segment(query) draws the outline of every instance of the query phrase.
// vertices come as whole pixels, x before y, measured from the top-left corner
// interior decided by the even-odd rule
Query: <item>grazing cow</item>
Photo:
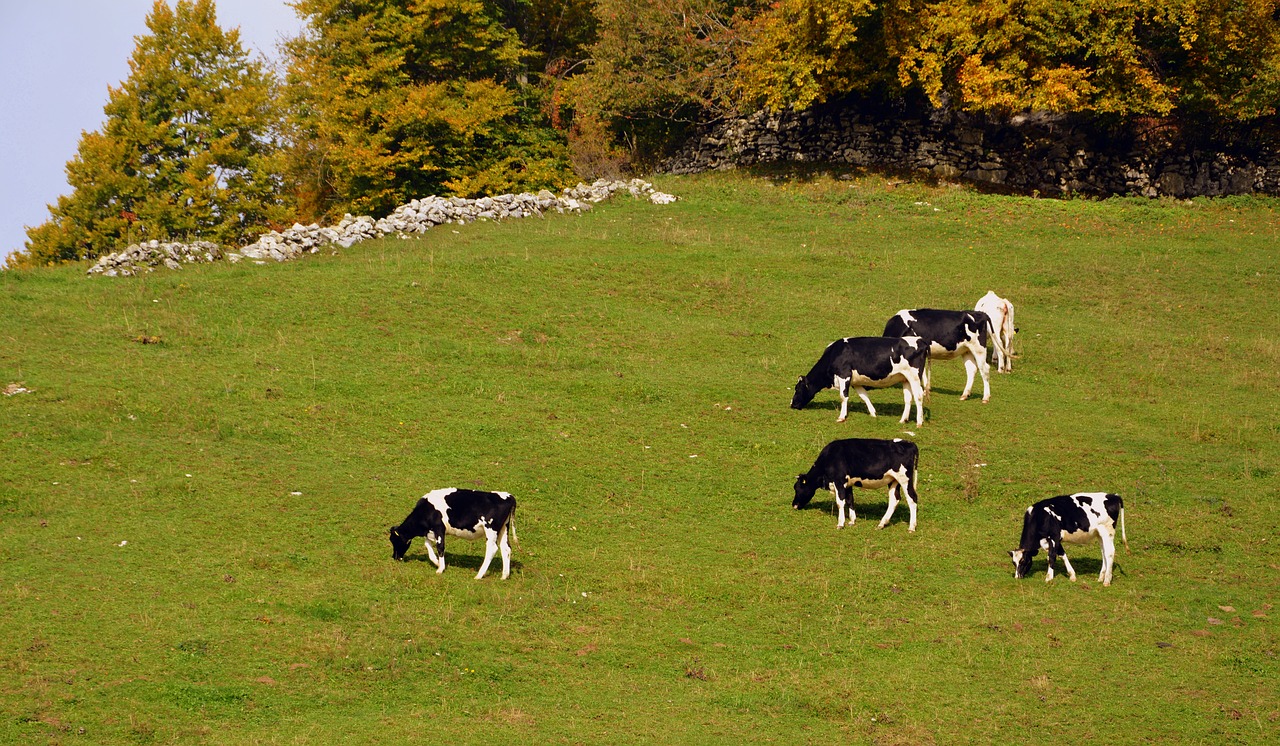
[[[876,528],[884,528],[897,508],[899,489],[905,496],[909,511],[909,533],[916,530],[918,497],[916,489],[917,480],[918,448],[914,443],[900,439],[889,440],[867,439],[844,439],[831,442],[822,450],[808,473],[797,475],[793,508],[799,509],[808,504],[818,489],[829,489],[834,495],[838,518],[837,529],[845,526],[845,510],[847,505],[850,527],[856,519],[851,487],[868,488],[889,486],[889,500],[887,510]]]
[[[975,304],[975,310],[986,313],[990,319],[992,327],[993,355],[997,364],[998,372],[1012,372],[1012,339],[1018,331],[1014,321],[1014,307],[1011,302],[998,296],[991,290]]]
[[[975,370],[980,372],[984,388],[982,400],[985,404],[990,398],[989,368],[986,358],[986,346],[991,323],[986,314],[978,311],[952,311],[932,309],[904,309],[889,319],[884,330],[884,337],[919,336],[929,344],[931,358],[944,359],[963,358],[967,379],[960,399],[967,399],[973,386]],[[930,371],[926,370],[922,380],[925,391],[930,390]]]
[[[906,422],[910,415],[911,403],[915,402],[917,427],[923,423],[922,405],[923,395],[921,380],[929,356],[928,345],[915,338],[854,337],[837,340],[829,345],[807,375],[799,377],[791,404],[792,409],[803,409],[820,390],[836,387],[842,399],[839,423],[847,419],[848,393],[850,386],[865,404],[870,415],[876,416],[875,408],[867,395],[866,388],[882,388],[902,383],[904,404],[901,422]]]
[[[485,575],[496,551],[500,549],[503,567],[502,579],[509,577],[511,548],[508,539],[516,540],[514,520],[516,501],[509,493],[448,488],[431,491],[419,499],[414,509],[399,526],[389,529],[394,559],[402,560],[414,537],[425,536],[428,556],[437,567],[437,574],[445,571],[444,538],[447,534],[469,539],[486,539],[485,557],[475,579],[480,579]]]
[[[1024,578],[1030,570],[1032,559],[1041,548],[1048,552],[1047,582],[1053,580],[1056,557],[1061,556],[1071,581],[1076,581],[1076,575],[1063,549],[1062,542],[1083,544],[1095,537],[1100,539],[1102,546],[1102,567],[1098,579],[1106,586],[1110,585],[1114,561],[1116,524],[1118,523],[1127,550],[1128,546],[1124,525],[1124,511],[1122,497],[1111,493],[1093,492],[1059,496],[1040,501],[1029,507],[1024,516],[1024,523],[1019,548],[1009,552],[1015,567],[1014,578]]]

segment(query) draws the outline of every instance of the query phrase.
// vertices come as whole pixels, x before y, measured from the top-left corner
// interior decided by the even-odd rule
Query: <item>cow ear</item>
[[[1015,557],[1015,551],[1017,550],[1008,550],[1008,554],[1011,558]]]

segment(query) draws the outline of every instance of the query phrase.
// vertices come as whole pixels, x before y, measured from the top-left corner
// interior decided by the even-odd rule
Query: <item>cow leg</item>
[[[875,417],[876,413],[875,409],[867,393],[866,389],[860,386],[854,388],[856,395],[864,402],[870,416]]]
[[[1102,568],[1100,572],[1099,579],[1105,586],[1109,586],[1111,582],[1115,555],[1114,528],[1110,532],[1104,529],[1099,532],[1102,545]]]
[[[848,514],[848,526],[852,527],[856,520],[856,516],[852,499],[852,490],[845,486],[835,485],[832,490],[835,500],[838,518],[838,529],[846,527],[845,512],[847,508]]]
[[[893,474],[895,481],[891,482],[889,486],[888,499],[888,505],[885,514],[876,529],[883,529],[888,523],[896,509],[899,501],[898,493],[899,485],[896,474]]]
[[[911,471],[908,475],[905,469],[906,481],[904,487],[909,513],[909,526],[908,531],[912,533],[915,532],[917,524],[917,517],[918,495],[916,489],[918,482],[918,474],[915,464],[909,464]]]
[[[444,540],[443,534],[435,536],[434,543],[430,537],[428,537],[426,546],[430,560],[437,565],[437,574],[443,573],[445,569]]]
[[[966,384],[959,399],[966,400],[970,395],[971,391],[978,366],[971,351],[966,349],[962,356],[962,360],[965,368],[966,376]]]
[[[924,390],[919,378],[912,369],[906,376],[907,381],[904,384],[904,393],[909,383],[911,390],[911,394],[915,401],[916,409],[916,419],[917,427],[922,426],[923,420],[923,410]]]
[[[1065,547],[1063,547],[1061,551],[1061,555],[1065,568],[1069,575],[1069,579],[1071,582],[1075,582],[1077,578],[1076,574],[1065,552]]]
[[[903,381],[902,388],[904,398],[904,402],[902,415],[900,419],[900,423],[904,423],[908,420],[912,403],[914,398],[909,382]]]
[[[835,387],[841,399],[841,409],[838,422],[844,422],[847,417],[849,380],[840,378],[837,376],[834,380]]]
[[[858,513],[854,513],[854,490],[849,489],[849,485],[836,485],[836,489],[831,491],[836,494],[836,508],[840,513],[840,522],[835,528],[844,528],[846,524],[845,522],[845,511],[849,511],[849,522],[847,524],[850,528],[854,527],[854,523],[858,520]]]
[[[475,577],[478,580],[483,578],[487,571],[490,564],[498,549],[497,532],[491,528],[485,527],[486,540],[485,557]]]
[[[509,541],[509,531],[507,526],[503,526],[499,538],[499,546],[503,567],[502,579],[507,579],[510,573],[511,547]]]
[[[1058,547],[1057,543],[1052,541],[1048,541],[1045,546],[1047,553],[1047,570],[1046,583],[1051,582],[1054,576]]]

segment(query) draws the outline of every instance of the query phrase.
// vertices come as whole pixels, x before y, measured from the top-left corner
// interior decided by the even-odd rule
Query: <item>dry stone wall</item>
[[[431,196],[400,206],[390,215],[378,220],[368,216],[346,216],[335,226],[305,225],[297,224],[283,231],[272,231],[259,237],[257,241],[236,251],[226,252],[224,257],[233,263],[248,260],[257,264],[292,260],[327,247],[347,248],[363,240],[395,234],[402,237],[425,232],[436,225],[469,223],[479,220],[501,220],[539,216],[551,212],[576,214],[591,209],[592,205],[624,192],[635,198],[646,198],[656,204],[668,204],[677,200],[675,196],[654,190],[653,185],[640,179],[626,181],[599,180],[589,185],[581,183],[564,191],[560,196],[545,190],[536,193],[507,194],[476,199]],[[216,244],[201,241],[192,244],[164,243],[152,240],[102,257],[88,270],[88,274],[115,277],[153,271],[161,266],[179,270],[184,263],[220,261],[224,254]]]
[[[1094,120],[1050,115],[1024,115],[1002,120],[960,114],[919,104],[855,99],[802,111],[762,112],[716,125],[693,136],[660,170],[667,173],[680,174],[775,163],[818,162],[910,172],[955,181],[967,181],[1010,192],[1054,196],[1077,194],[1095,196],[1126,195],[1188,197],[1242,194],[1280,194],[1280,155],[1273,139],[1269,144],[1259,133],[1147,120],[1115,125]]]

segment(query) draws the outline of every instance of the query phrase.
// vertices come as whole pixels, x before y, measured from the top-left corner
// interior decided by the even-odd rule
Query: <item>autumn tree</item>
[[[893,61],[886,47],[893,43],[895,28],[902,30],[904,14],[910,14],[909,0],[779,0],[766,11],[739,23],[746,42],[736,69],[736,96],[746,108],[766,107],[775,111],[787,107],[802,108],[850,93],[872,90],[896,83]]]
[[[1280,2],[1276,0],[781,0],[741,26],[747,44],[736,72],[742,100],[774,109],[807,106],[873,88],[894,94],[921,92],[936,105],[999,114],[1023,111],[1077,112],[1116,116],[1183,114],[1239,121],[1273,115],[1280,92]]]
[[[736,113],[732,96],[737,51],[741,39],[733,27],[737,15],[760,4],[749,0],[598,0],[596,7],[598,23],[597,40],[591,45],[581,74],[566,83],[559,102],[572,112],[571,140],[581,160],[628,159],[641,162],[660,154],[664,147],[678,142],[691,125]]]
[[[272,78],[260,63],[251,59],[240,43],[238,31],[218,27],[213,0],[179,0],[173,8],[158,0],[145,20],[149,33],[137,37],[128,78],[117,88],[110,88],[103,129],[82,134],[76,155],[65,167],[72,192],[50,206],[50,220],[29,230],[26,250],[13,256],[12,264],[38,264],[93,257],[144,239],[210,240],[226,244],[246,243],[285,213],[279,195]]]
[[[413,198],[433,194],[475,195],[558,186],[572,180],[563,139],[549,126],[528,80],[528,52],[515,30],[503,24],[503,8],[490,0],[300,0],[295,6],[308,24],[302,36],[289,43],[290,120],[295,139],[291,173],[300,187],[299,201],[305,214],[333,217],[346,211],[382,214]]]

